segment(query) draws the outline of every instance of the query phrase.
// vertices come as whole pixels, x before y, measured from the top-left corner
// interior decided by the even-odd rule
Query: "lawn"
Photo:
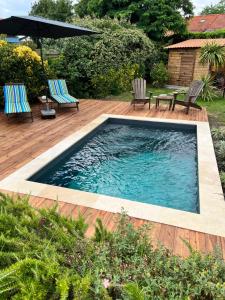
[[[210,125],[213,126],[225,126],[225,98],[221,97],[216,98],[212,101],[205,101],[201,100],[201,97],[198,101],[198,104],[204,107],[206,107],[208,113]],[[174,91],[173,90],[166,88],[156,88],[150,87],[148,86],[147,90],[147,94],[151,91],[155,95],[172,93]],[[122,101],[130,101],[132,98],[132,94],[129,92],[124,92],[119,95],[115,96],[110,96],[106,99],[110,99]]]

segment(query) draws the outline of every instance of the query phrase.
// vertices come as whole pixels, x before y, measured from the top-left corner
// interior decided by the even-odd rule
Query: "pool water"
[[[132,200],[140,202],[163,206],[196,213],[199,211],[198,196],[197,149],[196,128],[188,126],[172,126],[168,124],[150,126],[142,122],[130,123],[126,123],[122,122],[108,122],[100,127],[96,132],[87,138],[78,146],[75,145],[70,151],[36,174],[30,180],[43,183],[100,194]]]

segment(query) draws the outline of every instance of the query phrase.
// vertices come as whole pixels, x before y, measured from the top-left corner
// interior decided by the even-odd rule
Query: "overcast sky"
[[[0,13],[0,18],[3,18],[8,17],[12,15],[27,15],[30,10],[31,6],[31,4],[35,1],[33,0],[0,0],[0,8],[1,6]],[[195,14],[198,14],[202,9],[202,8],[208,4],[212,3],[216,3],[220,0],[192,0],[195,6]]]

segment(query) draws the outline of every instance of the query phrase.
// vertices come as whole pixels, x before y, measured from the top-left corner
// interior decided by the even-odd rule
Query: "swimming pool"
[[[36,197],[37,201],[43,201],[43,199],[50,199],[60,203],[60,208],[64,202],[73,204],[72,214],[80,210],[85,211],[85,207],[92,208],[94,213],[104,214],[104,212],[121,213],[122,208],[131,217],[175,226],[225,237],[225,204],[215,154],[208,122],[152,118],[136,116],[127,116],[108,114],[102,114],[79,130],[74,129],[74,133],[65,138],[11,174],[0,181],[0,189],[18,193],[29,194]],[[129,199],[101,194],[97,192],[93,192],[49,184],[31,181],[47,172],[51,172],[58,165],[62,164],[72,153],[76,156],[78,152],[87,147],[93,142],[97,135],[105,131],[105,125],[115,126],[126,125],[130,128],[136,126],[140,128],[136,132],[156,130],[156,132],[160,129],[164,136],[164,147],[157,153],[151,149],[159,149],[157,142],[152,143],[153,147],[146,142],[141,133],[139,137],[129,139],[131,145],[138,145],[137,139],[140,143],[138,150],[142,149],[137,163],[138,171],[138,178],[130,184],[131,188],[126,190],[131,198],[130,193],[135,191],[134,186],[141,191],[134,199]],[[175,160],[173,148],[177,144],[176,157],[180,162],[177,166],[176,172],[181,172],[188,164],[189,174],[178,176],[178,180],[173,180],[172,185],[167,185],[177,175],[173,172],[161,178],[160,196],[167,194],[162,192],[165,185],[169,188],[175,186],[182,181],[182,176],[185,184],[190,178],[189,185],[185,187],[188,198],[192,194],[192,206],[189,211],[184,210],[184,202],[181,210],[179,200],[175,201],[177,209],[169,207],[173,199],[168,203],[168,207],[155,204],[151,203],[149,198],[145,195],[144,202],[140,197],[148,182],[145,175],[150,173],[154,168],[149,168],[150,162],[145,157],[145,151],[149,146],[148,154],[153,151],[159,162],[162,154],[164,158],[170,156]],[[112,164],[110,158],[104,159],[101,153],[101,166],[100,171],[104,170],[103,183],[109,184],[112,176],[109,170]],[[136,148],[131,151],[126,150],[127,159],[125,161],[126,170],[125,177],[130,177],[135,168],[130,166],[132,156],[137,158]],[[118,138],[124,136],[126,130],[110,128]],[[122,144],[116,152],[116,142],[112,139],[113,154],[120,153],[119,158],[125,159],[121,156]],[[92,164],[87,164],[89,156],[82,160],[82,169],[79,175],[84,173],[83,166],[84,162],[88,171]],[[177,138],[173,138],[168,144],[168,136],[176,136],[182,134],[182,143],[177,142]],[[184,185],[178,189],[170,189],[175,197],[177,192],[184,196],[179,189],[184,188]],[[193,153],[191,161],[184,163],[186,156]],[[120,189],[124,187],[124,181],[118,180],[117,185]],[[103,145],[108,135],[107,128],[103,138],[101,138]],[[155,182],[149,188],[151,193],[157,186]],[[124,170],[121,166],[117,167],[118,175]],[[158,134],[154,134],[154,139],[158,142]],[[113,165],[118,158],[114,155]],[[162,198],[155,197],[158,202]],[[188,143],[190,148],[186,148],[188,139]],[[166,156],[164,150],[168,151]],[[122,139],[127,142],[127,138]],[[94,176],[99,180],[99,176]],[[90,151],[95,149],[91,147]],[[145,161],[147,164],[144,168]]]
[[[93,132],[77,143],[38,172],[28,179],[31,181],[99,194],[111,196],[134,201],[178,209],[195,213],[199,213],[198,180],[197,145],[196,125],[173,124],[169,123],[150,122],[109,118],[109,119],[98,127]]]

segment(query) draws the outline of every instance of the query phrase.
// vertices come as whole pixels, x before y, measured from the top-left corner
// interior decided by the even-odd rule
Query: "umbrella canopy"
[[[40,47],[43,72],[45,79],[47,79],[44,66],[42,46],[42,38],[51,38],[55,39],[69,37],[85,35],[90,35],[98,33],[89,29],[74,25],[62,22],[51,20],[45,18],[33,16],[12,16],[5,19],[0,20],[0,34],[6,34],[11,36],[15,36],[19,35],[28,36],[36,38]],[[49,110],[48,103],[47,104],[47,110]]]
[[[31,16],[12,16],[5,19],[0,20],[0,34],[6,34],[11,36],[15,36],[20,35],[29,36],[39,38],[51,38],[55,39],[67,37],[96,34],[97,32],[93,31],[89,29],[62,22],[46,19],[41,17]]]

